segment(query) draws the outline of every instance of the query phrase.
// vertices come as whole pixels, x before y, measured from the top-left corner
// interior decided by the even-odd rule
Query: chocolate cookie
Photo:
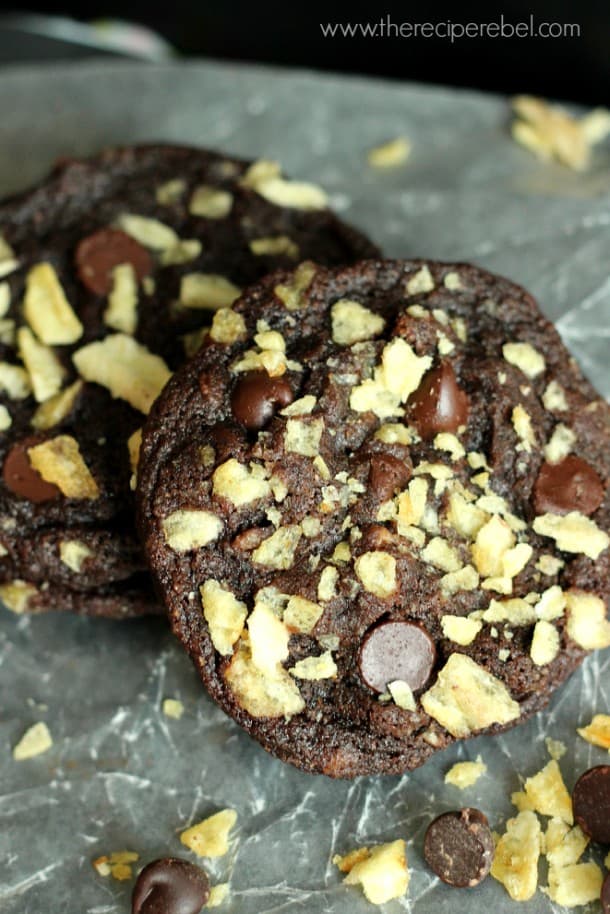
[[[0,204],[0,593],[9,607],[19,612],[70,608],[80,612],[121,616],[158,609],[135,535],[133,520],[133,476],[143,418],[172,372],[196,348],[215,308],[231,304],[243,287],[274,269],[310,259],[333,265],[377,254],[373,245],[333,216],[319,187],[283,179],[274,162],[247,163],[202,150],[153,146],[110,150],[91,160],[64,160],[38,188]]]
[[[196,357],[175,375],[151,412],[143,434],[138,515],[147,555],[176,633],[190,653],[211,696],[269,751],[301,768],[338,777],[406,771],[457,739],[508,729],[541,708],[591,649],[610,645],[606,603],[610,596],[609,541],[610,409],[586,381],[531,296],[513,283],[468,265],[371,260],[339,271],[305,266],[267,278],[215,317],[210,336]]]

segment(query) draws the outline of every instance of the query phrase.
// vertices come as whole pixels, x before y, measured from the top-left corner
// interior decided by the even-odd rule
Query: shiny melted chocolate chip
[[[139,280],[150,274],[153,267],[151,256],[145,248],[134,239],[121,230],[109,228],[104,228],[81,240],[76,249],[75,259],[78,276],[82,282],[89,290],[97,295],[106,295],[111,291],[113,284],[112,269],[121,264],[131,264]]]
[[[253,371],[246,374],[238,381],[233,390],[231,397],[231,405],[233,414],[236,420],[250,430],[258,430],[263,428],[270,420],[278,409],[288,406],[294,399],[293,393],[289,383],[284,377],[271,378],[265,371]]]
[[[388,683],[398,680],[406,682],[413,691],[421,690],[429,680],[436,658],[436,649],[433,641],[426,631],[417,624],[400,621],[394,622],[388,621],[373,628],[366,634],[361,646],[359,656],[359,668],[361,677],[368,687],[379,693],[385,692]]]
[[[443,360],[439,366],[426,373],[419,387],[410,397],[408,403],[408,412],[410,420],[424,440],[429,440],[440,432],[454,432],[467,423],[470,405],[468,395],[459,387],[454,370],[450,362]]]
[[[474,887],[484,880],[490,871],[494,856],[494,842],[487,818],[479,810],[472,808],[466,808],[446,813],[435,819],[427,829],[424,842],[424,856],[428,865],[439,878],[448,885],[459,888]]]
[[[557,464],[543,463],[534,486],[534,507],[537,514],[551,513],[562,514],[577,511],[585,515],[593,514],[602,503],[605,495],[604,485],[595,471],[587,462],[574,455],[569,455]]]
[[[581,828],[583,832],[596,842],[605,845],[610,845],[610,765],[602,765],[591,768],[581,776],[574,787],[572,798],[574,817],[576,822]]]
[[[39,503],[48,501],[58,498],[61,494],[58,487],[46,481],[42,477],[31,465],[28,454],[28,449],[38,443],[38,439],[29,438],[17,443],[7,453],[3,466],[3,479],[5,484],[13,493],[34,503]]]
[[[151,862],[140,872],[132,893],[132,914],[200,914],[201,908],[207,903],[210,893],[209,881],[205,872],[199,867],[187,861],[176,858],[163,858]]]
[[[392,498],[396,491],[404,488],[411,476],[411,469],[404,461],[389,454],[376,454],[371,457],[369,475],[369,487],[373,497],[383,502]]]

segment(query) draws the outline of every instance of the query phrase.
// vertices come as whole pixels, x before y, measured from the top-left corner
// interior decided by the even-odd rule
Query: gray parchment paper
[[[235,806],[240,817],[231,855],[210,865],[213,881],[231,880],[231,895],[221,911],[249,914],[270,912],[358,914],[373,910],[357,889],[344,888],[329,858],[362,843],[406,837],[412,877],[408,898],[388,904],[384,910],[437,914],[459,910],[502,914],[519,909],[493,879],[466,893],[444,888],[424,867],[421,856],[422,834],[434,813],[469,803],[485,810],[495,828],[511,813],[510,792],[548,760],[543,737],[563,738],[569,749],[561,764],[570,788],[577,773],[608,756],[576,737],[575,727],[589,721],[592,711],[610,711],[610,651],[590,658],[544,713],[505,737],[480,739],[450,750],[410,776],[343,783],[301,774],[266,755],[206,699],[188,662],[162,622],[105,623],[58,616],[20,618],[0,610],[0,910],[6,914],[121,914],[128,911],[131,884],[98,877],[89,862],[100,854],[125,848],[138,851],[143,863],[161,854],[181,853],[178,830],[224,806]],[[104,144],[159,139],[200,143],[246,156],[279,158],[292,175],[320,182],[330,190],[335,208],[371,234],[390,254],[469,259],[505,274],[533,290],[600,391],[610,396],[608,350],[610,331],[610,152],[598,149],[593,170],[581,176],[539,162],[507,138],[507,101],[472,93],[208,63],[162,67],[98,63],[75,67],[7,70],[0,75],[0,191],[15,189],[42,175],[56,155],[88,153]],[[376,173],[365,165],[366,148],[403,133],[413,141],[410,164],[392,173]],[[30,724],[47,720],[54,739],[53,748],[34,760],[15,763],[10,750]],[[455,761],[482,754],[489,774],[464,794],[443,783],[443,774]],[[160,712],[164,697],[179,697],[186,707],[182,720],[171,720]],[[539,914],[556,910],[540,892],[519,910]]]

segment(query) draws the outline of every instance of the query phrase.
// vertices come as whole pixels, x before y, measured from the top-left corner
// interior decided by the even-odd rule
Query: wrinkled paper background
[[[373,910],[357,889],[343,888],[330,856],[360,844],[406,837],[412,877],[408,898],[389,903],[384,910],[441,914],[460,908],[474,914],[493,908],[499,914],[517,909],[502,887],[492,879],[465,894],[443,887],[424,867],[421,855],[423,832],[434,814],[465,804],[479,805],[497,828],[511,812],[509,793],[546,762],[545,735],[565,740],[569,750],[561,764],[570,788],[578,773],[608,756],[576,737],[575,728],[589,721],[592,712],[610,710],[610,651],[590,658],[544,713],[502,738],[481,738],[449,750],[422,769],[402,778],[369,778],[347,783],[301,774],[268,756],[207,700],[186,657],[160,620],[120,624],[58,616],[20,619],[0,609],[0,909],[7,914],[121,914],[128,911],[131,884],[98,877],[89,861],[103,853],[127,848],[139,852],[142,862],[181,851],[179,829],[225,806],[236,807],[240,820],[230,855],[208,865],[214,882],[231,880],[231,894],[221,911],[251,914],[268,912],[357,914]],[[252,157],[280,158],[290,174],[324,184],[341,214],[366,230],[390,254],[473,260],[530,287],[604,396],[610,395],[608,352],[610,329],[610,149],[598,150],[592,171],[582,176],[540,162],[509,140],[507,101],[473,93],[208,63],[161,67],[117,63],[86,66],[4,70],[0,78],[0,192],[18,189],[42,175],[56,155],[90,153],[105,144],[157,140],[193,142]],[[409,165],[386,174],[365,166],[366,149],[404,132],[414,144]],[[27,727],[40,719],[48,722],[55,743],[48,753],[29,761],[14,763],[10,751]],[[480,755],[489,773],[465,793],[443,784],[443,773],[456,761]],[[160,703],[167,696],[182,699],[186,711],[179,722],[163,716]],[[541,892],[521,909],[526,914],[557,910]]]

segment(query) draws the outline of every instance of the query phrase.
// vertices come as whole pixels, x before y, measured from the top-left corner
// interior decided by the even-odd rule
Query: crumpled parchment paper
[[[271,912],[356,914],[373,910],[358,889],[345,888],[329,859],[358,845],[406,837],[412,877],[408,897],[388,904],[384,910],[437,914],[454,911],[538,914],[559,910],[541,893],[519,909],[492,878],[476,889],[458,893],[440,884],[425,867],[421,855],[423,833],[434,814],[469,803],[483,809],[497,829],[513,811],[509,793],[546,762],[545,736],[564,740],[569,749],[561,765],[570,788],[579,772],[608,757],[576,736],[575,728],[610,706],[610,651],[591,657],[541,715],[501,738],[481,738],[445,752],[422,769],[401,778],[368,778],[349,783],[301,774],[268,756],[207,700],[186,657],[160,620],[118,624],[60,616],[21,618],[2,610],[0,616],[0,907],[4,914],[120,914],[129,910],[130,885],[96,875],[90,861],[101,854],[126,849],[138,851],[142,864],[160,855],[186,853],[177,836],[181,828],[227,805],[237,809],[240,819],[230,855],[208,864],[213,882],[231,880],[231,894],[220,911],[250,914]],[[250,157],[279,158],[290,174],[324,184],[341,214],[366,230],[389,254],[472,260],[524,284],[536,295],[601,393],[609,396],[610,280],[610,150],[598,150],[591,172],[581,176],[539,161],[509,140],[507,100],[465,92],[213,63],[158,66],[108,63],[5,70],[0,80],[0,193],[17,189],[42,176],[56,155],[89,153],[106,144],[151,140],[194,142]],[[407,166],[387,173],[373,171],[364,162],[367,149],[404,133],[414,147]],[[55,743],[46,755],[15,763],[10,751],[27,727],[39,720],[47,721]],[[456,761],[480,755],[489,773],[464,793],[443,783],[444,772]],[[181,698],[186,708],[181,721],[164,717],[160,705],[165,697]]]

